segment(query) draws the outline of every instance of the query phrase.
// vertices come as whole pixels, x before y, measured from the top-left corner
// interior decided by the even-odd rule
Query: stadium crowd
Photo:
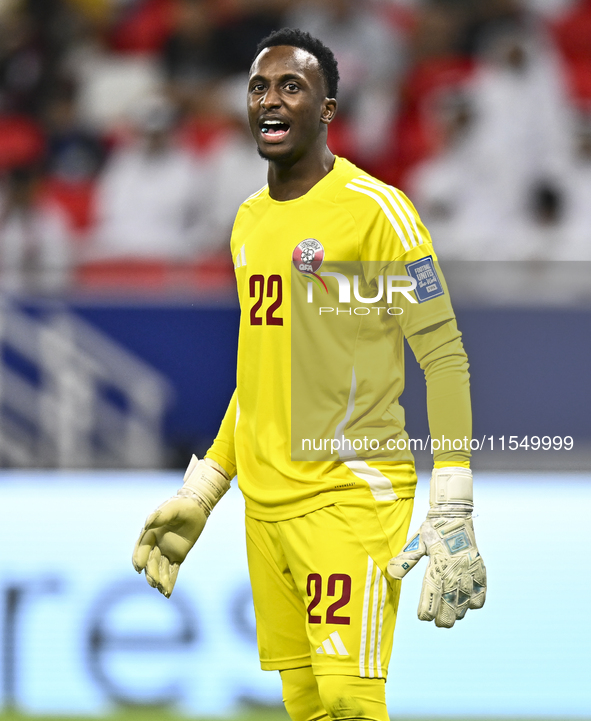
[[[266,163],[258,157],[245,122],[245,79],[257,42],[270,31],[286,25],[304,28],[323,39],[335,51],[340,69],[339,114],[330,129],[330,149],[409,193],[435,239],[441,259],[492,260],[591,260],[591,0],[96,0],[1,0],[0,5],[0,283],[4,289],[48,292],[73,288],[212,288],[227,283],[233,272],[226,248],[238,203],[266,183]]]

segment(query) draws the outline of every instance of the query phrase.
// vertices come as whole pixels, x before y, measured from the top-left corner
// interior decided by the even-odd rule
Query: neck
[[[270,196],[275,200],[284,201],[295,199],[304,195],[317,183],[331,171],[334,165],[335,157],[325,144],[319,152],[310,153],[292,162],[269,161],[268,180]]]

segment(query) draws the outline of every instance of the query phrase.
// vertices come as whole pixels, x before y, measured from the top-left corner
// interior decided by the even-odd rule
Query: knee
[[[321,701],[328,714],[330,719],[341,721],[389,721],[385,699],[385,679],[369,679],[340,675],[323,675],[316,678]]]
[[[328,721],[328,718],[320,700],[317,683],[311,667],[286,670],[281,672],[284,705],[292,721]]]

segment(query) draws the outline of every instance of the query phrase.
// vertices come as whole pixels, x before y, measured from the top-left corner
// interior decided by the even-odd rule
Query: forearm
[[[438,326],[427,329],[408,338],[409,343],[425,375],[427,390],[427,408],[430,432],[432,439],[441,441],[443,437],[451,443],[441,443],[439,449],[434,451],[434,468],[455,466],[469,468],[470,464],[469,442],[471,437],[472,423],[468,361],[455,320],[451,320]],[[455,439],[456,449],[452,446]]]
[[[217,435],[211,447],[207,452],[205,457],[214,461],[220,465],[226,472],[231,479],[236,473],[236,466],[234,436],[237,419],[237,393],[235,389]]]
[[[451,440],[451,450],[440,448],[434,454],[435,467],[431,475],[430,490],[430,510],[419,531],[388,564],[388,574],[395,579],[402,579],[424,555],[429,556],[429,563],[424,577],[418,609],[418,618],[425,621],[434,620],[437,626],[449,628],[465,616],[467,610],[482,608],[486,597],[486,570],[476,544],[472,520],[473,498],[472,473],[469,469],[471,420],[468,362],[455,321],[453,319],[408,337],[409,343],[425,374],[429,422],[432,438]]]

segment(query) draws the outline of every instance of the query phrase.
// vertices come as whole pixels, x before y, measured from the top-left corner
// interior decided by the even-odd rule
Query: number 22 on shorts
[[[350,616],[338,615],[335,613],[349,603],[351,596],[351,578],[348,574],[334,573],[329,576],[326,586],[326,595],[329,597],[335,597],[340,591],[340,597],[327,608],[326,615],[326,623],[331,624],[350,625]],[[321,575],[317,573],[310,573],[307,578],[307,595],[312,598],[307,608],[308,623],[313,624],[318,624],[322,623],[322,615],[312,613],[320,602],[322,597],[323,583]]]

